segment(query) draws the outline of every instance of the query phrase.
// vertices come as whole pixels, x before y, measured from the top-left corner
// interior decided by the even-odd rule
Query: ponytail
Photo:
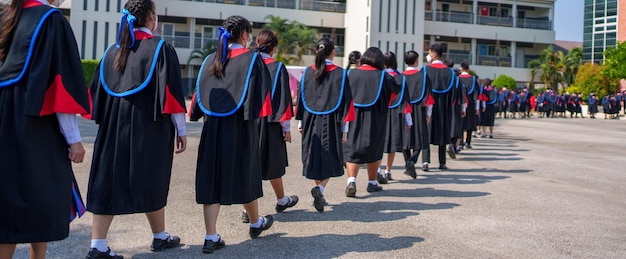
[[[131,0],[127,2],[122,11],[123,15],[120,22],[120,28],[116,45],[117,51],[115,60],[113,65],[114,69],[121,72],[125,70],[127,59],[131,49],[135,46],[135,39],[134,30],[135,26],[140,27],[145,27],[147,19],[151,12],[155,12],[155,6],[152,0]]]
[[[251,33],[252,29],[250,22],[242,16],[235,15],[227,18],[219,29],[220,33],[219,39],[217,47],[215,54],[215,58],[213,62],[209,68],[209,73],[213,75],[218,78],[222,78],[224,75],[224,64],[228,58],[228,44],[235,41],[239,40],[243,34],[243,32]]]
[[[16,28],[21,16],[24,4],[26,0],[13,0],[9,6],[4,10],[4,18],[2,22],[3,26],[2,30],[0,33],[0,60],[4,60],[8,54],[13,38]]]
[[[334,43],[330,39],[326,38],[321,38],[317,43],[315,63],[316,70],[315,75],[315,80],[317,84],[321,84],[327,74],[326,69],[326,58],[333,52],[334,48]]]

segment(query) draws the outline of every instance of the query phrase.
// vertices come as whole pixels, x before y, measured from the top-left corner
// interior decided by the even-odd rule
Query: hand
[[[82,163],[86,152],[82,144],[82,142],[76,142],[78,143],[70,144],[70,145],[68,157],[72,162],[77,163]]]
[[[483,107],[482,112],[485,112],[486,110],[486,108],[484,108]]]
[[[176,139],[176,146],[177,150],[174,152],[177,154],[179,154],[185,151],[186,149],[187,141],[186,136],[178,136]]]
[[[342,143],[346,143],[347,141],[347,133],[343,133],[342,138]]]
[[[479,110],[477,110],[479,109],[475,110],[475,115],[479,115]]]
[[[291,143],[291,132],[284,132],[284,141],[287,142]]]
[[[427,116],[426,119],[426,124],[429,124],[430,122],[430,120],[431,116]]]
[[[461,114],[461,118],[467,117],[466,116],[466,112],[464,111],[463,110]]]
[[[298,129],[299,133],[302,133],[302,128],[300,126]]]

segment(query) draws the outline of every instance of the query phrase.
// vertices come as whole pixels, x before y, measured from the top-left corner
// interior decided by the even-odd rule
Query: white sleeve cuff
[[[67,144],[72,144],[77,143],[82,141],[77,121],[75,114],[55,113],[58,119],[61,132],[64,136]]]
[[[478,110],[480,109],[480,102],[478,101],[476,101],[475,105],[475,109]]]
[[[461,106],[462,112],[466,112],[468,104],[467,103],[463,103]]]
[[[282,126],[283,132],[290,132],[291,125],[290,120],[285,120],[287,121],[280,122],[281,126]]]
[[[482,103],[482,108],[486,108],[486,102],[484,101],[480,102]]]
[[[343,123],[342,124],[342,131],[343,133],[347,133],[349,130],[349,122],[345,122]]]
[[[411,113],[407,113],[405,114],[404,114],[407,127],[408,125],[409,127],[413,125],[413,123]]]
[[[185,113],[173,113],[175,114],[171,114],[171,119],[177,131],[177,136],[186,136],[186,122]]]
[[[432,107],[432,105],[428,105],[427,107],[426,105],[426,114],[429,118],[432,114],[433,105]]]

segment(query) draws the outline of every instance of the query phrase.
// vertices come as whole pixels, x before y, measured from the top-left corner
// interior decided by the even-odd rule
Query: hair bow
[[[128,48],[132,48],[133,47],[135,42],[134,27],[134,23],[137,19],[135,16],[130,13],[127,9],[123,9],[122,12],[123,15],[121,20],[120,25],[117,42],[116,46],[119,50],[120,46],[121,36],[123,32],[124,24],[125,22],[128,23],[130,35],[132,40],[130,45],[126,47]]]
[[[222,55],[222,59],[221,62],[223,63],[226,59],[228,47],[228,39],[230,39],[232,37],[230,33],[226,28],[220,27],[218,28],[220,33],[219,38],[223,43]]]

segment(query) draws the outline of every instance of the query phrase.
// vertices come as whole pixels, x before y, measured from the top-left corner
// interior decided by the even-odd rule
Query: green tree
[[[505,86],[510,89],[515,89],[516,87],[516,83],[515,79],[507,75],[503,74],[500,74],[492,83],[492,85],[497,87],[500,88],[505,87]]]
[[[561,51],[554,51],[551,45],[547,47],[547,48],[541,51],[539,58],[529,62],[529,66],[528,66],[531,70],[531,76],[533,72],[538,72],[541,76],[541,80],[547,85],[553,89],[558,90],[559,83],[563,82],[563,75],[565,70],[564,55]]]
[[[279,61],[290,64],[300,64],[303,55],[314,53],[315,49],[315,45],[318,37],[318,31],[299,22],[295,21],[290,21],[274,15],[268,15],[265,19],[269,21],[263,27],[276,33],[278,37],[278,49],[276,59]]]
[[[193,60],[198,60],[201,62],[203,62],[205,58],[215,51],[217,42],[216,40],[209,40],[206,44],[204,48],[200,49],[193,50],[188,58],[187,65],[189,66]]]
[[[533,59],[535,60],[530,60],[528,64],[528,68],[530,69],[530,78],[529,83],[530,87],[529,87],[531,91],[535,89],[534,84],[535,86],[534,82],[535,78],[540,71],[541,64],[539,60],[537,59]]]
[[[618,84],[620,79],[626,78],[626,42],[619,42],[616,47],[607,48],[604,53],[605,60],[603,64],[605,68],[603,72],[605,76],[609,78],[613,84]]]
[[[562,59],[563,65],[563,77],[565,85],[570,85],[574,83],[576,75],[579,69],[583,65],[582,58],[582,48],[574,48],[565,55],[563,61]]]
[[[617,84],[613,84],[609,78],[605,76],[605,68],[607,67],[592,63],[586,63],[580,67],[573,86],[568,87],[568,92],[581,92],[583,95],[583,99],[587,98],[592,91],[600,98],[601,98],[607,94],[615,92],[619,86]]]

